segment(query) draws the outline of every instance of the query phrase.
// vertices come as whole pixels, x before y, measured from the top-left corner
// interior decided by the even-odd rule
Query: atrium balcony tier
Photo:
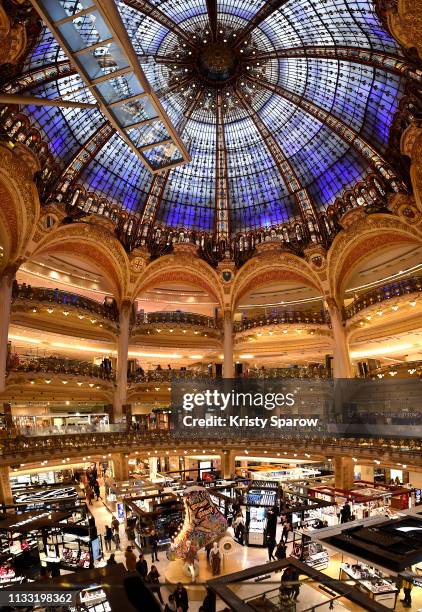
[[[395,311],[399,310],[399,306],[408,302],[410,306],[414,308],[417,302],[417,294],[422,293],[422,276],[414,276],[408,278],[396,281],[370,290],[362,294],[351,303],[344,308],[344,317],[347,319],[352,319],[361,312],[368,309],[374,309],[373,307],[385,302],[389,301],[388,307]]]
[[[113,338],[117,335],[119,313],[114,301],[101,303],[77,294],[56,289],[37,287],[15,283],[13,287],[11,317],[12,322],[33,328],[46,330],[58,333],[62,332],[69,335],[97,338]]]
[[[115,376],[113,371],[89,362],[53,357],[25,357],[15,354],[9,355],[6,385],[7,391],[7,399],[21,398],[36,399],[53,397],[58,398],[71,399],[75,397],[89,399],[102,399],[106,402],[112,402]]]
[[[220,321],[213,317],[189,312],[175,311],[159,311],[147,313],[141,312],[137,314],[136,321],[131,333],[131,339],[141,337],[143,342],[150,340],[152,344],[158,339],[168,345],[187,345],[198,346],[205,341],[209,345],[218,346],[222,338],[222,326]]]
[[[0,439],[0,463],[4,464],[25,463],[56,458],[70,459],[74,457],[80,459],[82,454],[89,456],[118,452],[125,453],[127,458],[132,453],[146,457],[155,454],[172,454],[203,453],[232,450],[239,453],[244,453],[246,447],[251,455],[266,455],[271,456],[294,453],[297,458],[321,457],[352,456],[367,460],[378,461],[382,460],[384,464],[402,462],[416,466],[422,466],[422,444],[420,439],[398,439],[344,438],[311,434],[299,437],[278,435],[273,438],[267,436],[265,441],[255,439],[251,436],[221,437],[211,440],[207,433],[207,438],[185,439],[174,433],[168,432],[148,432],[148,434],[131,432],[115,432],[111,433],[91,433],[72,435],[57,435],[38,437],[14,437]]]

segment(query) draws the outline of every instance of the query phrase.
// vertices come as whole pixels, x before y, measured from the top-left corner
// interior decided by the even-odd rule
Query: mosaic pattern
[[[235,50],[236,58],[227,71],[213,63],[211,27],[205,0],[128,0],[118,3],[119,11],[146,75],[174,125],[180,125],[193,99],[198,99],[185,124],[183,138],[193,162],[170,171],[160,198],[155,198],[152,211],[149,196],[153,177],[116,133],[109,134],[74,176],[75,182],[128,211],[141,213],[148,208],[148,219],[157,224],[216,233],[224,237],[257,228],[268,227],[328,210],[343,193],[374,172],[390,191],[400,190],[400,179],[384,160],[392,122],[409,78],[421,79],[421,73],[407,62],[396,42],[382,27],[371,0],[289,0],[271,13],[241,42],[243,28],[262,9],[262,0],[218,0],[215,42]],[[49,31],[44,29],[22,72],[8,87],[13,92],[25,90],[24,94],[93,102],[92,95],[68,64],[67,59]],[[24,110],[49,143],[53,154],[65,169],[78,166],[82,150],[106,121],[99,110],[28,106]],[[81,35],[95,43],[93,23],[80,19]],[[82,7],[74,0],[63,0],[63,7],[70,16]],[[209,64],[199,70],[196,57],[201,52]],[[263,130],[271,133],[271,142],[263,136]],[[211,82],[217,72],[221,79]]]

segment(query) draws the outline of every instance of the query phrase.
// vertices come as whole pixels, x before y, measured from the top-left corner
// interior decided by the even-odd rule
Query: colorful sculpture
[[[208,491],[202,487],[194,486],[185,490],[183,496],[185,515],[183,524],[170,547],[169,558],[177,558],[189,561],[188,557],[192,557],[192,550],[197,551],[208,544],[217,540],[224,535],[227,529],[227,521],[223,514],[219,511],[212,501]]]

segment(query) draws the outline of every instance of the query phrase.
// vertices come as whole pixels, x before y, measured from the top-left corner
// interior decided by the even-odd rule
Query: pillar
[[[157,477],[158,471],[158,458],[156,457],[152,457],[150,458],[149,459],[149,466],[150,470],[149,479],[150,481],[154,481]]]
[[[361,465],[361,480],[364,481],[370,482],[374,483],[374,466],[370,465]]]
[[[224,346],[223,377],[224,378],[230,379],[234,377],[233,359],[233,324],[232,315],[231,311],[228,310],[224,312],[223,330],[224,338]]]
[[[221,471],[223,479],[230,479],[234,476],[235,472],[235,452],[227,450],[220,453],[221,463]]]
[[[349,352],[348,342],[345,327],[343,322],[341,309],[333,298],[327,298],[327,305],[330,316],[334,344],[333,349],[333,372],[334,378],[352,378],[353,376]]]
[[[130,327],[132,308],[132,304],[128,299],[122,302],[119,313],[119,333],[117,343],[117,355],[116,376],[113,412],[113,420],[115,423],[121,421],[123,416],[123,406],[126,402],[127,388],[127,376],[128,354]]]
[[[117,481],[124,481],[128,480],[129,476],[128,464],[128,460],[123,453],[115,453],[117,454],[112,454],[111,458],[113,462],[113,466],[114,478]]]
[[[335,457],[334,462],[334,469],[335,487],[340,489],[347,490],[352,489],[354,484],[354,463],[351,457]]]
[[[8,335],[10,316],[13,281],[15,277],[15,271],[11,272],[4,272],[0,279],[0,393],[5,390],[6,380],[7,350],[8,352]]]
[[[9,466],[2,465],[0,468],[0,504],[7,505],[13,505],[13,497],[10,484]]]

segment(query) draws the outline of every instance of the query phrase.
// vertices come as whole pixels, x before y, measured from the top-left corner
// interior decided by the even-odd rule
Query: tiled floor
[[[265,548],[251,547],[243,547],[236,553],[237,569],[243,569],[251,566],[264,564],[267,560],[267,552]],[[308,609],[313,605],[324,602],[324,596],[313,587],[309,585],[302,585],[296,612]],[[112,516],[110,512],[100,499],[90,507],[95,517],[98,532],[103,535],[105,531],[105,526],[110,525]],[[124,563],[124,552],[128,543],[123,525],[120,527],[121,551],[116,551],[113,542],[111,547],[117,561]],[[325,573],[335,578],[339,578],[340,555],[335,555],[330,559],[330,564]],[[163,583],[169,563],[163,550],[159,554],[159,561],[155,563],[160,574],[160,579]],[[414,588],[412,594],[413,601],[412,610],[422,610],[422,588]],[[265,589],[255,584],[247,585],[248,597],[273,587],[266,582]],[[335,601],[335,608],[356,612],[359,608],[343,600]],[[189,612],[198,612],[201,601],[190,601]],[[161,591],[165,602],[172,589],[163,585]],[[399,612],[406,610],[399,601],[403,594],[401,592],[396,609]],[[218,602],[217,611],[225,609],[224,602]],[[318,607],[318,612],[324,612],[328,609],[328,605]],[[151,565],[151,555],[145,554],[149,569]],[[287,555],[291,550],[291,544],[288,544]],[[355,561],[345,557],[344,561]],[[106,552],[105,556],[106,560],[110,553]],[[134,554],[138,554],[137,547]],[[274,589],[279,585],[275,584]]]

